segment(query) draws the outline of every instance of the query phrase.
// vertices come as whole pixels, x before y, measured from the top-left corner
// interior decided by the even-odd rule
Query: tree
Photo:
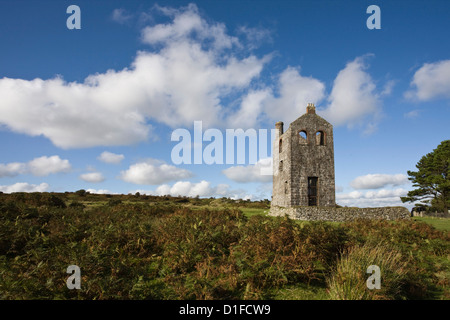
[[[74,193],[76,194],[81,197],[82,197],[86,196],[87,192],[86,190],[82,189],[78,190]]]
[[[413,182],[413,187],[418,188],[408,192],[407,197],[401,197],[402,202],[414,202],[418,201],[423,202],[418,205],[426,205],[431,204],[432,208],[436,209],[440,211],[443,210],[446,214],[450,206],[450,182],[449,178],[450,164],[450,140],[445,140],[440,143],[436,149],[422,157],[416,165],[417,171],[408,171],[408,179]]]

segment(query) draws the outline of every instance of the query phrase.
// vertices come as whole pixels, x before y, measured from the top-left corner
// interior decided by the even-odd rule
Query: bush
[[[116,206],[122,204],[122,200],[118,199],[110,199],[107,204],[109,206]]]
[[[338,300],[365,300],[394,299],[405,298],[402,291],[402,287],[406,283],[406,279],[408,274],[408,260],[399,251],[388,245],[381,243],[377,245],[371,245],[355,246],[348,249],[343,255],[337,265],[332,275],[328,280],[329,292],[331,299]],[[366,273],[368,266],[375,265],[380,268],[381,284],[381,289],[368,289],[366,282],[370,275]]]
[[[155,242],[160,251],[159,272],[164,278],[166,285],[166,291],[170,289],[169,298],[174,296],[178,299],[208,299],[228,297],[235,297],[239,289],[237,282],[230,280],[237,276],[235,269],[229,259],[230,249],[239,239],[238,225],[246,219],[241,212],[236,210],[209,210],[205,209],[195,210],[185,208],[178,209],[172,214],[160,218],[155,224]]]
[[[270,299],[277,291],[289,287],[316,285],[322,289],[328,284],[330,293],[334,298],[395,299],[416,299],[448,297],[448,256],[450,252],[448,233],[440,232],[426,225],[411,222],[359,221],[342,224],[294,221],[286,218],[255,215],[248,219],[240,210],[234,208],[234,200],[229,200],[233,208],[215,210],[192,206],[192,202],[176,202],[182,198],[148,196],[149,201],[126,201],[128,196],[89,195],[84,201],[104,203],[109,200],[120,200],[108,205],[83,206],[73,194],[52,194],[62,201],[67,199],[70,204],[67,208],[56,206],[60,202],[47,193],[35,194],[9,194],[0,196],[0,298],[6,299]],[[382,290],[365,292],[367,278],[366,269],[371,264],[382,266]],[[67,290],[65,283],[67,265],[76,264],[82,269],[82,290]],[[192,199],[207,202],[223,207],[223,199]],[[380,256],[389,257],[387,266],[378,260]]]
[[[85,197],[87,193],[87,191],[83,189],[79,189],[81,190],[78,190],[74,193],[77,195],[81,197]]]
[[[84,209],[86,206],[82,203],[78,201],[74,200],[76,201],[72,201],[68,207],[71,208],[79,208]]]

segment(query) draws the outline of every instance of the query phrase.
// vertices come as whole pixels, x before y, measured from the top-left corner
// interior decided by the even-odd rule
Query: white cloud
[[[388,175],[390,174],[368,174],[366,175],[357,177],[352,181],[350,183],[351,186],[356,189],[376,189],[384,187],[389,185],[396,186],[403,185],[408,183],[408,179],[406,175],[402,174]]]
[[[387,96],[391,94],[396,83],[396,81],[394,80],[390,80],[388,81],[387,81],[383,88],[383,91],[381,93],[382,96]]]
[[[415,73],[411,82],[412,90],[406,92],[405,96],[410,99],[422,101],[428,101],[437,98],[450,98],[450,60],[444,60],[431,63],[426,63],[419,69]]]
[[[240,107],[235,113],[229,116],[228,121],[229,126],[233,128],[243,128],[241,129],[255,128],[260,123],[261,117],[263,117],[264,106],[268,100],[272,99],[272,94],[270,89],[266,88],[261,90],[251,91],[245,96],[243,97],[241,102]]]
[[[30,173],[36,176],[48,176],[46,175],[62,172],[66,172],[70,171],[71,167],[68,159],[62,159],[58,156],[55,155],[50,157],[43,156],[32,160],[27,164],[28,170]]]
[[[266,114],[273,120],[289,123],[305,113],[307,104],[310,102],[318,103],[325,98],[325,85],[320,81],[312,77],[304,76],[300,75],[300,68],[288,67],[279,75],[277,86],[278,95],[274,96],[266,102],[265,109]]]
[[[100,145],[114,145],[129,144],[146,139],[151,127],[145,124],[145,117],[138,112],[131,98],[135,92],[129,90],[123,82],[130,72],[125,70],[121,72],[110,71],[105,74],[88,77],[84,83],[67,83],[60,78],[46,80],[38,79],[30,80],[12,79],[6,78],[0,79],[0,93],[3,97],[0,102],[0,123],[5,125],[13,131],[34,136],[42,135],[50,139],[56,146],[64,148],[85,147]],[[128,96],[129,106],[125,105],[127,91],[130,95]]]
[[[372,207],[395,206],[404,206],[400,199],[401,196],[405,196],[408,191],[401,188],[389,190],[390,189],[383,189],[376,191],[368,191],[364,193],[359,191],[355,191],[348,193],[341,193],[336,195],[336,201],[339,205],[343,206],[356,207]]]
[[[214,126],[256,126],[264,120],[289,122],[303,114],[308,102],[318,103],[326,98],[324,82],[309,76],[301,75],[299,67],[288,67],[278,76],[275,85],[263,84],[260,78],[262,70],[271,59],[271,54],[259,57],[249,53],[242,39],[228,34],[225,24],[208,20],[201,16],[195,3],[183,8],[177,9],[154,6],[158,12],[170,21],[144,27],[141,31],[141,42],[151,45],[151,50],[138,52],[130,67],[90,75],[82,82],[67,82],[60,78],[27,80],[6,78],[0,79],[0,123],[13,131],[33,136],[43,136],[51,140],[54,145],[63,148],[80,148],[98,146],[128,145],[155,138],[151,121],[172,127],[191,126],[195,120],[202,120],[204,128]],[[369,117],[366,132],[374,131],[380,110],[380,104],[373,81],[365,69],[364,59],[360,57],[349,63],[337,76],[324,113],[333,124],[350,126],[361,123]],[[268,32],[259,28],[243,27],[237,33],[244,34],[253,45]],[[125,21],[129,14],[117,8],[114,15],[118,21]]]
[[[382,198],[399,197],[404,196],[406,195],[408,191],[402,188],[398,188],[396,189],[383,189],[375,191],[367,191],[364,196],[367,199],[377,199]]]
[[[346,125],[350,128],[357,126],[362,127],[365,134],[370,134],[376,130],[378,123],[382,116],[381,97],[390,94],[395,83],[393,80],[387,81],[381,93],[377,92],[375,82],[367,71],[367,55],[356,58],[350,62],[339,72],[334,81],[331,93],[327,96],[324,83],[314,77],[301,75],[300,68],[288,67],[278,76],[278,81],[273,87],[267,86],[256,90],[252,90],[242,97],[242,101],[238,110],[231,114],[228,119],[230,124],[235,127],[254,127],[263,120],[282,121],[288,124],[305,113],[306,105],[312,101],[317,107],[317,113],[322,116],[336,126]],[[320,105],[323,99],[327,99],[322,108]]]
[[[43,135],[49,139],[57,146],[63,148],[75,148],[99,146],[127,145],[147,140],[153,131],[149,121],[155,121],[173,127],[192,125],[193,121],[202,119],[204,126],[221,125],[229,112],[221,102],[240,90],[248,89],[251,82],[259,76],[265,63],[269,61],[268,57],[258,58],[253,55],[244,56],[241,51],[237,54],[228,49],[240,46],[237,38],[227,35],[225,25],[218,23],[209,23],[200,16],[195,5],[191,5],[186,8],[178,10],[161,10],[162,13],[171,13],[173,18],[171,22],[147,27],[142,30],[142,41],[149,44],[158,44],[153,51],[139,51],[130,67],[119,71],[109,70],[105,73],[89,75],[83,82],[66,82],[60,77],[46,80],[40,79],[28,80],[4,78],[0,79],[0,122],[12,131],[33,136]]]
[[[109,190],[103,189],[95,190],[97,189],[87,189],[86,191],[92,194],[116,194],[111,192]]]
[[[19,174],[25,174],[29,173],[38,176],[48,176],[46,175],[62,172],[66,173],[70,171],[71,167],[69,160],[63,159],[56,155],[48,157],[46,156],[39,157],[32,160],[26,163],[21,163],[17,162],[5,164],[0,164],[0,177],[10,177],[15,176]]]
[[[149,160],[145,162],[140,162],[132,165],[126,170],[121,172],[120,177],[124,181],[136,184],[159,185],[157,184],[165,183],[170,181],[189,178],[193,176],[192,172],[164,163],[160,161]]]
[[[22,163],[14,162],[15,163],[1,164],[0,165],[0,177],[11,177],[15,176],[19,174],[22,174],[26,172],[26,164]]]
[[[103,162],[111,164],[118,164],[124,159],[124,155],[122,154],[117,154],[106,151],[103,151],[97,159]]]
[[[241,183],[256,182],[271,182],[273,178],[273,175],[263,174],[267,171],[264,169],[270,169],[272,163],[271,158],[266,158],[258,161],[254,165],[240,166],[233,166],[226,169],[222,171],[225,176],[231,180]]]
[[[322,116],[336,126],[343,125],[350,127],[357,125],[366,125],[366,130],[368,134],[375,129],[377,121],[381,114],[381,104],[379,96],[376,92],[376,86],[370,75],[364,70],[368,67],[365,61],[367,56],[362,56],[348,63],[344,69],[340,71],[334,81],[333,87],[328,99],[329,103],[325,109],[317,112]],[[369,123],[367,124],[367,118]]]
[[[242,26],[238,28],[238,33],[242,34],[246,37],[248,44],[249,49],[253,49],[257,48],[261,44],[266,42],[271,43],[273,42],[272,34],[271,30],[262,28],[254,28],[246,26]]]
[[[94,183],[96,183],[103,182],[105,179],[101,172],[91,172],[89,173],[81,174],[80,177],[83,181]]]
[[[130,192],[134,194],[134,193],[138,192],[142,194],[155,195],[187,196],[190,197],[228,197],[232,199],[252,199],[254,195],[248,194],[245,190],[237,189],[238,190],[231,189],[229,185],[225,184],[220,184],[212,187],[210,182],[203,180],[201,182],[195,183],[187,181],[179,181],[173,184],[172,186],[165,184],[158,186],[156,190],[152,190],[148,191],[144,190],[135,190]]]
[[[42,183],[38,185],[26,183],[27,182],[19,182],[12,185],[4,185],[0,186],[0,191],[4,192],[4,193],[25,192],[46,192],[50,186],[46,183]]]
[[[113,21],[118,22],[116,23],[124,24],[131,20],[133,16],[126,11],[126,10],[122,8],[117,8],[119,9],[114,9],[111,17]]]
[[[164,15],[173,17],[173,22],[168,24],[161,24],[154,26],[148,26],[142,30],[142,38],[143,42],[151,44],[166,43],[183,42],[189,37],[201,42],[206,40],[211,41],[214,49],[230,48],[234,45],[239,45],[239,40],[235,37],[227,35],[225,24],[219,23],[209,23],[201,17],[195,4],[190,4],[186,7],[181,9],[173,9],[156,6],[156,8]]]

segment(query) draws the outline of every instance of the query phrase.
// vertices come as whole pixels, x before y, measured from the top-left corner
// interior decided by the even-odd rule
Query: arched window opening
[[[279,171],[283,171],[283,160],[281,160],[279,164]]]
[[[285,181],[284,187],[285,185],[284,192],[286,195],[288,192],[288,181]]]
[[[282,139],[280,139],[279,142],[279,153],[283,152],[282,151]]]
[[[325,135],[323,131],[320,131],[316,132],[316,145],[325,145]]]
[[[307,142],[307,135],[306,131],[302,130],[300,131],[299,132],[299,140],[300,144],[305,144],[306,146]]]

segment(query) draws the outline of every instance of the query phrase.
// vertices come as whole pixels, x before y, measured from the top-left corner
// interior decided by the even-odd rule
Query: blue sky
[[[334,138],[337,204],[364,207],[402,204],[398,198],[412,188],[406,174],[423,156],[449,137],[450,99],[450,18],[450,1],[257,1],[253,0],[165,1],[8,1],[0,0],[0,190],[4,192],[27,191],[74,191],[81,189],[102,193],[136,193],[262,199],[271,197],[271,177],[258,175],[263,159],[256,164],[174,164],[170,153],[177,143],[171,140],[172,132],[181,127],[193,133],[194,121],[202,121],[203,129],[214,128],[224,133],[226,129],[273,129],[276,121],[284,121],[286,127],[305,112],[307,102],[315,103],[318,113],[334,125]],[[68,30],[66,8],[73,3],[81,8],[81,29]],[[369,5],[378,5],[381,11],[381,29],[369,30],[366,25]]]

